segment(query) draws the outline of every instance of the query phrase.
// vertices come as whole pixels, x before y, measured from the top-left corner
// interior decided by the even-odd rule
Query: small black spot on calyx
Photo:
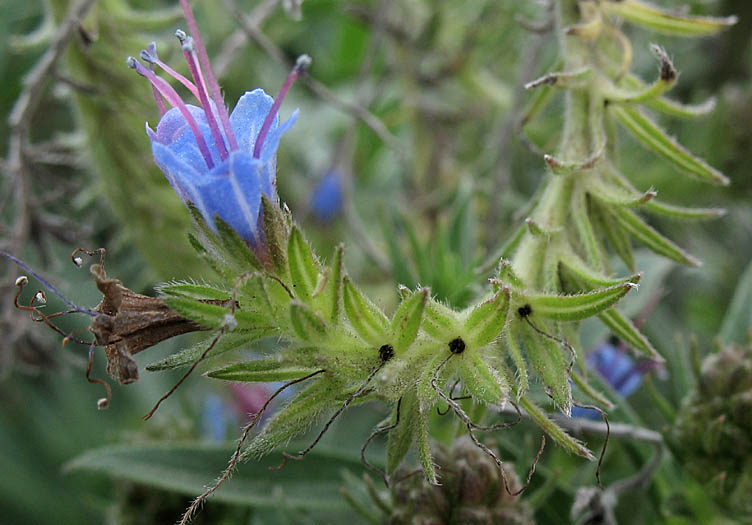
[[[379,356],[382,362],[386,362],[394,357],[394,349],[392,345],[388,344],[383,344],[379,349]]]
[[[530,305],[526,304],[520,307],[519,307],[517,311],[519,315],[523,318],[527,317],[532,314],[532,309]]]
[[[450,351],[454,354],[461,354],[466,348],[466,344],[459,336],[448,343]]]

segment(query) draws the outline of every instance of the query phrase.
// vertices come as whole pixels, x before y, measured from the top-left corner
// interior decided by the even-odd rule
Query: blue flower
[[[325,222],[331,221],[341,212],[343,204],[343,191],[341,175],[338,171],[330,170],[319,180],[312,193],[309,205],[312,212],[316,219]]]
[[[623,349],[605,340],[600,346],[590,353],[586,359],[587,366],[598,373],[611,387],[623,397],[627,397],[631,394],[640,386],[644,374],[653,367],[652,362],[642,363],[635,362]],[[601,417],[596,410],[577,407],[572,408],[572,417],[584,417],[590,419],[597,419]]]
[[[275,117],[261,150],[260,158],[254,158],[252,154],[259,131],[273,104],[273,99],[260,88],[242,95],[229,118],[239,149],[229,151],[225,159],[221,159],[216,145],[208,146],[215,166],[210,169],[203,158],[194,135],[179,109],[174,107],[165,113],[154,131],[147,127],[155,161],[183,202],[195,205],[207,222],[214,227],[214,215],[218,216],[233,228],[241,237],[254,246],[259,242],[258,219],[262,192],[276,201],[276,151],[281,137],[294,123],[297,117],[297,111],[283,124],[279,126],[279,117]],[[187,105],[207,143],[211,135],[205,112],[199,107]]]
[[[283,124],[279,124],[278,110],[285,95],[294,81],[310,63],[310,58],[304,55],[300,58],[281,89],[276,101],[260,89],[247,92],[240,98],[232,113],[228,114],[217,82],[210,65],[188,2],[180,1],[193,38],[180,30],[176,31],[193,80],[181,75],[160,60],[153,43],[139,55],[146,65],[129,56],[127,64],[150,81],[162,117],[154,131],[146,124],[155,161],[183,202],[195,206],[209,225],[216,230],[215,217],[219,217],[230,226],[254,249],[263,249],[263,236],[258,227],[262,193],[276,202],[276,153],[281,137],[296,121],[297,111]],[[198,99],[200,106],[186,104],[170,84],[153,72],[157,66],[183,85]],[[173,107],[167,111],[165,101]]]

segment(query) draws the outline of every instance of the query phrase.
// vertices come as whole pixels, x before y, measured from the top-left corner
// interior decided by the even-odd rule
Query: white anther
[[[78,267],[80,268],[83,264],[83,259],[80,257],[75,257],[73,260],[74,264]]]
[[[99,410],[103,410],[108,408],[109,406],[109,400],[106,398],[100,398],[97,402],[97,409]]]
[[[15,285],[20,287],[25,286],[28,282],[28,277],[23,275],[17,278],[15,282]]]
[[[45,292],[41,290],[35,294],[35,302],[42,304],[46,304],[47,301]]]

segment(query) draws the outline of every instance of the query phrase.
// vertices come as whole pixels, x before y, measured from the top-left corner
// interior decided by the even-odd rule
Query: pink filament
[[[263,123],[255,142],[253,153],[254,158],[260,158],[260,154],[267,134],[284,98],[292,85],[301,72],[296,65],[290,73],[273,103]]]
[[[157,106],[160,111],[160,115],[164,115],[166,112],[166,108],[162,97],[157,89],[154,85],[150,83],[155,100]],[[150,64],[150,70],[153,74],[153,64]]]
[[[159,92],[172,106],[177,107],[185,119],[192,131],[196,140],[199,149],[209,169],[214,167],[210,151],[201,133],[195,120],[188,109],[185,104],[175,90],[164,80],[157,76],[133,58],[129,57],[128,64],[140,74],[148,79],[151,83]]]
[[[231,150],[238,150],[238,145],[231,126],[228,113],[221,95],[220,89],[211,67],[206,50],[202,42],[195,18],[190,7],[188,0],[179,0],[190,31],[195,41],[196,48],[200,64],[206,76],[207,83],[210,89],[211,95],[216,107]]]
[[[204,109],[209,126],[221,159],[224,160],[229,156],[222,136],[218,126],[209,100],[207,94],[206,88],[200,67],[196,59],[196,55],[193,51],[191,42],[187,39],[187,46],[183,45],[184,54],[195,83],[198,87],[198,97]]]
[[[195,85],[189,80],[184,76],[176,71],[172,68],[157,58],[153,58],[153,62],[161,68],[168,74],[180,82],[184,86],[198,99],[200,99],[199,95],[199,91]]]

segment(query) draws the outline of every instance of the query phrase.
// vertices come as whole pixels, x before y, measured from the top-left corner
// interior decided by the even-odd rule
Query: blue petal
[[[299,112],[300,111],[296,109],[288,120],[286,120],[281,126],[277,126],[279,119],[277,115],[274,122],[267,135],[261,150],[260,158],[263,160],[275,159],[276,151],[279,145],[280,140],[283,134],[289,130],[293,126],[297,119]]]
[[[252,153],[256,138],[267,115],[273,104],[273,98],[267,94],[261,89],[257,88],[252,91],[247,92],[240,97],[230,116],[230,122],[241,151]],[[272,124],[272,130],[278,123],[278,116]]]

